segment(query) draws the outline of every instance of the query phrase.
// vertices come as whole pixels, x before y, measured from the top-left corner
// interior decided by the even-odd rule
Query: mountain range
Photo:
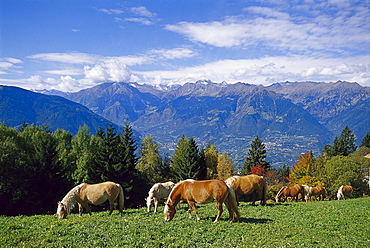
[[[76,134],[80,126],[85,124],[89,126],[91,132],[94,134],[99,127],[105,127],[108,125],[109,121],[98,115],[82,105],[59,96],[47,95],[33,92],[16,87],[0,85],[0,121],[8,126],[15,127],[19,127],[24,123],[45,126],[54,131],[59,128],[66,130],[74,134]]]
[[[242,83],[231,84],[223,83],[218,84],[210,81],[200,81],[181,85],[152,85],[133,83],[104,83],[88,89],[73,93],[51,92],[44,91],[41,95],[48,94],[57,94],[68,99],[68,104],[76,104],[93,116],[99,116],[104,124],[108,120],[118,125],[123,125],[127,120],[131,122],[133,129],[139,132],[141,136],[152,135],[159,144],[163,152],[170,152],[175,149],[178,141],[183,134],[188,137],[193,136],[200,146],[205,146],[209,143],[214,143],[221,153],[226,151],[232,159],[236,162],[236,166],[241,166],[246,156],[252,140],[258,135],[266,146],[267,154],[267,160],[274,166],[279,167],[285,164],[290,165],[294,164],[302,153],[312,150],[316,155],[321,152],[325,144],[331,144],[335,135],[339,135],[343,128],[348,125],[360,141],[370,129],[370,88],[360,86],[359,84],[339,81],[334,83],[300,82],[277,83],[267,87]],[[60,109],[55,108],[55,113],[61,111],[74,112],[72,108]],[[0,113],[1,118],[6,124],[8,116]],[[1,99],[2,106],[12,106]],[[25,104],[20,100],[13,100],[21,105]],[[72,120],[68,122],[77,125],[82,125]],[[61,102],[55,105],[66,104]],[[15,122],[11,125],[20,125]],[[64,98],[58,97],[59,101]]]

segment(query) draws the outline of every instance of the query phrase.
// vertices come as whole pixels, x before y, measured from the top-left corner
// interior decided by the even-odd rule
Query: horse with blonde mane
[[[338,188],[337,197],[338,200],[343,200],[341,199],[345,200],[345,197],[351,197],[353,192],[353,187],[349,185],[343,186],[345,185],[341,185],[339,189]]]
[[[236,196],[238,196],[238,194],[252,195],[252,205],[255,205],[256,200],[260,200],[260,204],[265,206],[266,200],[266,192],[267,188],[266,183],[262,176],[261,176],[254,174],[250,174],[252,175],[240,176],[233,176],[225,180],[226,183],[234,189]],[[237,201],[239,205],[238,198],[237,200]]]
[[[123,189],[119,183],[109,182],[105,182],[97,184],[91,184],[83,183],[71,189],[62,200],[63,201],[58,202],[57,215],[60,219],[66,218],[66,217],[71,211],[76,203],[78,203],[79,209],[79,216],[82,216],[83,208],[91,215],[91,210],[88,204],[100,205],[109,199],[110,208],[109,215],[111,214],[114,208],[114,202],[118,197],[118,209],[120,213],[123,213],[124,197]]]
[[[221,180],[211,180],[197,181],[190,179],[181,181],[175,185],[170,194],[166,203],[164,211],[165,219],[166,222],[172,220],[176,212],[176,206],[181,199],[186,200],[189,206],[188,213],[189,218],[191,218],[191,209],[193,209],[198,221],[200,217],[196,207],[196,203],[202,204],[206,204],[214,201],[215,199],[218,211],[214,222],[217,222],[223,212],[223,203],[226,205],[229,212],[229,219],[234,222],[235,220],[234,213],[238,222],[239,222],[240,218],[234,190],[223,181]]]
[[[292,197],[296,199],[297,202],[299,198],[299,194],[301,194],[303,199],[305,195],[304,187],[303,186],[299,184],[296,184],[292,186],[285,186],[280,189],[275,198],[276,202],[280,202],[281,198],[283,198],[283,201],[286,201],[288,197]]]
[[[145,198],[147,205],[147,212],[150,212],[151,206],[151,204],[154,200],[154,214],[155,212],[156,214],[159,201],[163,200],[168,197],[172,189],[175,185],[175,183],[168,181],[170,182],[161,183],[157,183],[152,186],[148,193],[148,197],[146,198]]]
[[[320,186],[316,186],[314,187],[310,187],[310,189],[307,195],[306,196],[306,201],[311,201],[312,196],[317,196],[319,197],[319,201],[324,200],[324,199],[326,195],[326,191],[325,187]]]

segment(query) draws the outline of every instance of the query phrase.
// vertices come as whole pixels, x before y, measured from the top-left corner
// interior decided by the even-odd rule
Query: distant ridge
[[[279,167],[285,164],[293,165],[301,154],[311,150],[317,155],[321,152],[325,144],[332,143],[335,135],[339,135],[342,130],[347,124],[357,137],[358,144],[370,128],[370,99],[370,88],[360,86],[359,84],[339,81],[334,83],[310,82],[293,82],[277,83],[267,87],[260,85],[252,85],[244,83],[228,84],[224,82],[219,84],[208,81],[199,81],[182,85],[150,85],[131,82],[127,83],[104,83],[78,92],[65,94],[68,99],[81,104],[87,107],[96,114],[119,125],[123,125],[128,120],[141,135],[152,135],[160,145],[163,152],[174,150],[178,141],[183,134],[194,137],[199,145],[204,146],[210,143],[215,143],[220,152],[226,151],[239,167],[243,163],[252,140],[257,134],[266,146],[268,159],[274,166]],[[62,94],[59,92],[54,92],[42,91],[46,94]]]
[[[73,102],[62,97],[42,94],[33,92],[16,87],[8,86],[0,86],[0,121],[8,126],[16,127],[19,126],[24,122],[28,124],[44,125],[48,126],[51,130],[62,129],[69,131],[73,134],[77,133],[79,127],[85,124],[89,127],[91,132],[94,134],[99,127],[106,127],[109,121],[94,113],[83,105]]]

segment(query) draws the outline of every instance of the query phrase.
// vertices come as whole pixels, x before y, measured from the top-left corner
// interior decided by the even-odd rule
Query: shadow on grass
[[[270,222],[274,222],[273,221],[272,219],[258,218],[247,218],[241,217],[240,219],[240,223],[248,223],[261,224],[265,224]]]
[[[247,218],[241,217],[239,223],[245,223],[260,224],[264,224],[269,223],[274,221],[272,219],[258,218]],[[211,217],[210,216],[206,217],[200,219],[205,220],[212,222],[215,220],[215,217]],[[219,220],[219,222],[221,222],[226,221],[224,222],[230,221],[229,218],[222,218],[222,216]],[[236,224],[239,222],[233,222]]]

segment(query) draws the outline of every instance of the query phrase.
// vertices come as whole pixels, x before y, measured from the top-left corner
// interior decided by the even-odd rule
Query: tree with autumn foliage
[[[322,182],[319,181],[319,180],[312,176],[311,169],[314,163],[314,157],[312,153],[312,151],[309,151],[299,157],[297,163],[293,165],[292,169],[290,170],[289,177],[292,182],[312,186],[324,186]]]
[[[259,164],[255,166],[250,169],[251,174],[254,174],[262,176],[265,175],[266,171],[265,173],[265,167],[260,164]]]
[[[217,171],[218,159],[219,155],[216,147],[214,143],[207,145],[204,152],[206,166],[207,168],[207,179],[212,179],[217,177]]]
[[[224,154],[218,155],[217,174],[217,178],[221,180],[225,180],[233,175],[234,168],[233,167],[233,162],[226,152],[222,153]]]

